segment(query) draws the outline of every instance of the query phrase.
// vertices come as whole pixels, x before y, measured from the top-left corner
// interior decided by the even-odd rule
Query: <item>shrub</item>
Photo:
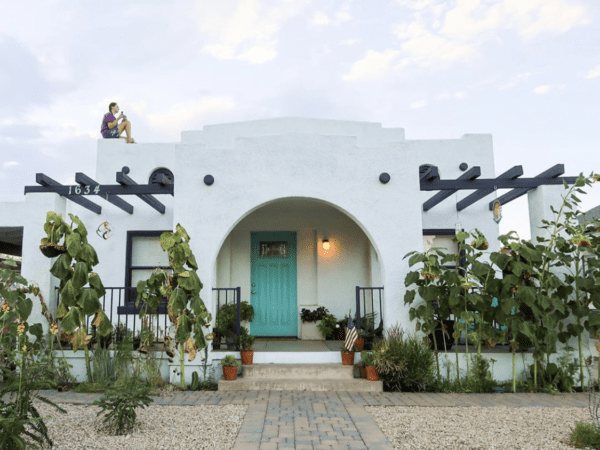
[[[479,393],[487,393],[491,392],[497,383],[493,380],[489,361],[480,355],[473,355],[471,360],[473,365],[471,375],[467,380],[466,386],[468,391]]]
[[[377,366],[380,378],[384,384],[384,389],[391,391],[427,391],[432,389],[436,382],[434,368],[435,361],[433,352],[423,339],[415,335],[405,333],[400,327],[396,325],[387,330],[383,338],[374,343],[373,350],[377,357]]]
[[[329,312],[325,307],[321,306],[315,310],[310,310],[303,308],[301,311],[300,319],[301,317],[302,322],[315,322],[323,319]]]
[[[367,351],[362,351],[361,354],[361,360],[364,364],[365,366],[372,367],[374,366],[374,357],[372,353]]]
[[[133,429],[137,419],[136,410],[139,407],[146,407],[151,404],[153,400],[150,396],[150,387],[131,381],[133,382],[110,388],[109,388],[101,399],[91,403],[98,406],[102,409],[97,416],[104,414],[103,422],[115,431],[117,435],[125,434]]]
[[[327,313],[322,319],[320,323],[317,326],[323,337],[327,339],[331,336],[335,329],[337,322],[336,317],[332,314]]]
[[[600,430],[592,424],[588,424],[579,422],[576,422],[576,428],[572,432],[570,439],[570,443],[574,446],[578,448],[585,448],[600,449]]]
[[[240,327],[240,336],[236,337],[236,341],[242,351],[251,351],[256,339],[254,336],[250,335],[248,329],[245,327]]]
[[[236,356],[230,355],[227,356],[221,360],[222,366],[228,367],[226,366],[236,367],[238,366],[238,362],[235,357]]]

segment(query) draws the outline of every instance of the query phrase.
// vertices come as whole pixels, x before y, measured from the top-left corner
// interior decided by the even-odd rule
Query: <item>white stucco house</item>
[[[180,143],[142,143],[129,146],[119,139],[98,141],[96,172],[77,179],[83,187],[64,196],[51,192],[27,192],[24,202],[0,204],[0,241],[22,248],[22,275],[39,285],[52,307],[56,306],[55,289],[57,282],[49,272],[52,261],[41,254],[38,248],[47,211],[77,214],[90,230],[90,242],[96,249],[100,262],[96,269],[106,287],[115,287],[115,293],[134,286],[156,267],[168,265],[158,243],[159,234],[181,223],[188,231],[204,285],[202,297],[215,316],[218,301],[223,302],[224,288],[240,288],[241,300],[251,302],[256,312],[249,331],[256,336],[303,338],[299,310],[324,306],[339,318],[356,309],[357,288],[379,288],[382,295],[364,303],[368,311],[375,311],[386,326],[397,323],[412,330],[403,300],[408,264],[403,255],[430,245],[452,247],[451,238],[457,227],[467,230],[478,228],[488,237],[492,250],[497,250],[498,224],[493,220],[490,202],[496,198],[494,188],[480,193],[472,204],[457,203],[474,194],[472,190],[422,190],[425,182],[440,180],[496,179],[492,138],[490,134],[466,134],[459,138],[434,140],[406,140],[403,128],[384,128],[379,123],[293,118],[272,119],[204,126],[203,130],[182,132]],[[123,185],[130,179],[141,185],[150,185],[165,176],[173,182],[173,195],[155,194],[154,201],[123,194],[120,208],[107,191],[86,195],[85,185],[115,185],[118,172]],[[551,218],[550,205],[560,200],[561,185],[522,189],[529,197],[532,235],[536,236],[541,218]],[[113,230],[107,240],[93,231],[107,221]],[[101,207],[99,214],[71,200],[84,198]],[[39,182],[52,188],[52,172]],[[520,174],[512,173],[497,179],[515,180]],[[156,209],[156,200],[164,206],[164,213]],[[119,313],[113,303],[113,322]],[[437,166],[437,175],[428,168]],[[544,176],[557,177],[559,171]]]

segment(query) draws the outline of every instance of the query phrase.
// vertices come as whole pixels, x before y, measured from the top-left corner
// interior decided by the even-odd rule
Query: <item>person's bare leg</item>
[[[119,124],[119,135],[120,137],[124,130],[125,131],[127,138],[126,137],[126,142],[131,143],[135,142],[131,136],[131,122],[127,120],[123,120],[121,124]]]

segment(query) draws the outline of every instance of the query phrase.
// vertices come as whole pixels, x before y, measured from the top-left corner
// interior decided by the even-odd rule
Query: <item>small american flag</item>
[[[354,346],[355,342],[358,338],[358,334],[353,322],[351,314],[349,316],[348,325],[346,331],[346,338],[344,346],[348,351],[353,351]]]

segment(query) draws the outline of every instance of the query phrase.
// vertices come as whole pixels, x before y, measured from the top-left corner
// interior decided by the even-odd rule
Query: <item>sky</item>
[[[35,173],[42,172],[62,183],[73,184],[75,171],[94,175],[95,155],[101,120],[110,102],[116,101],[131,121],[137,142],[178,142],[182,130],[201,129],[204,125],[288,116],[377,122],[386,127],[403,127],[408,139],[456,139],[467,133],[492,133],[497,175],[520,163],[530,178],[558,163],[564,163],[567,176],[600,170],[600,2],[593,0],[320,0],[221,0],[88,2],[52,0],[7,3],[0,16],[0,202],[24,200],[23,186],[35,184]],[[501,233],[515,228],[523,238],[528,236],[526,196],[504,206]],[[583,211],[600,204],[600,186],[583,198]]]

